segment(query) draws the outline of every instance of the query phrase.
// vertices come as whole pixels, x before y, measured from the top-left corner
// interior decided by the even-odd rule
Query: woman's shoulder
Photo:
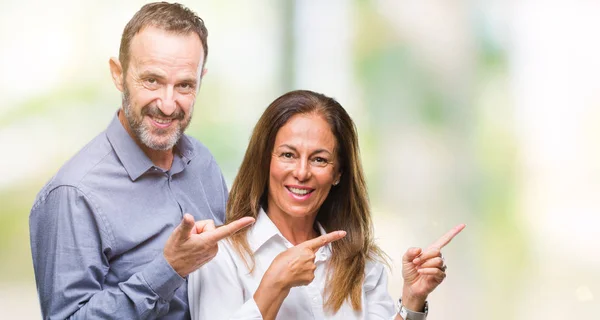
[[[376,286],[382,281],[387,281],[387,271],[388,267],[380,261],[374,260],[369,259],[365,265],[365,276],[363,285],[366,291],[368,291],[372,289]]]
[[[221,263],[227,262],[236,265],[240,257],[238,253],[235,249],[233,244],[230,239],[225,239],[218,242],[218,252],[215,258],[219,257],[218,261]]]
[[[237,264],[235,251],[232,247],[228,240],[222,240],[218,242],[218,250],[215,256],[203,266],[198,269],[195,273],[199,275],[206,276],[210,276],[210,274],[216,270],[233,270],[237,269]]]
[[[368,274],[374,272],[379,273],[385,270],[389,269],[389,268],[386,263],[375,258],[375,259],[372,258],[367,260],[365,264],[365,274]]]

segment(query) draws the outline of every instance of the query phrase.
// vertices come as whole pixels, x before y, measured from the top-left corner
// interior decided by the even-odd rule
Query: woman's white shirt
[[[265,212],[261,209],[256,221],[248,232],[248,241],[251,249],[254,253],[256,265],[253,274],[249,272],[241,258],[227,240],[219,242],[219,251],[214,259],[188,276],[188,297],[192,320],[219,319],[263,319],[253,297],[265,272],[278,254],[294,246],[284,238]],[[350,303],[345,302],[335,315],[325,312],[323,294],[326,283],[326,266],[331,256],[331,248],[328,244],[317,251],[315,261],[316,265],[315,278],[308,286],[293,287],[278,312],[277,319],[394,319],[396,314],[394,302],[387,292],[387,275],[383,264],[375,262],[368,262],[365,269],[365,277],[362,288],[362,311],[355,312]],[[326,231],[319,225],[320,230],[323,235]]]

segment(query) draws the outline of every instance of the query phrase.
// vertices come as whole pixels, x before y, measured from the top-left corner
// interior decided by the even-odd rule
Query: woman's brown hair
[[[241,166],[232,186],[227,205],[226,221],[230,222],[245,216],[257,217],[261,207],[267,210],[269,171],[272,151],[278,131],[293,116],[299,114],[316,114],[322,116],[328,123],[336,139],[337,148],[336,152],[342,174],[338,185],[332,188],[319,210],[316,219],[326,231],[343,230],[347,232],[346,237],[331,244],[332,248],[332,256],[329,264],[325,307],[336,313],[345,301],[349,300],[354,310],[361,310],[362,287],[366,262],[378,258],[385,260],[384,254],[374,242],[371,217],[366,185],[361,163],[356,128],[351,118],[339,103],[334,99],[318,93],[304,90],[299,90],[286,93],[270,104],[258,121],[254,129]],[[247,240],[247,228],[229,238],[232,244],[251,271],[254,266],[254,257]]]

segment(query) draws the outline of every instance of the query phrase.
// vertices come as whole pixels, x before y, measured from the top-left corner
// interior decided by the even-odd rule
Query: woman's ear
[[[341,177],[342,173],[340,172],[338,172],[335,177],[334,181],[332,185],[335,186],[337,186],[339,184]]]

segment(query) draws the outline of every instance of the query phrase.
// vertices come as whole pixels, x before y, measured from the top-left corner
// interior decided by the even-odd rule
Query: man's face
[[[154,27],[147,27],[133,37],[130,47],[130,58],[128,68],[123,76],[123,108],[130,130],[140,142],[150,149],[166,151],[171,149],[177,142],[189,124],[192,117],[193,109],[201,78],[204,52],[200,39],[195,33],[191,33],[182,35],[168,32]]]

